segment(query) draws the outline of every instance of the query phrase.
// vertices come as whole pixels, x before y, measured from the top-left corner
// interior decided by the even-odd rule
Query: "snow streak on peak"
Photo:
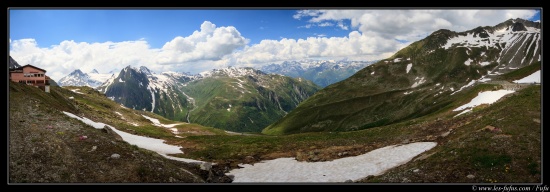
[[[198,74],[202,77],[221,76],[226,76],[234,78],[239,77],[251,75],[255,75],[264,74],[264,73],[258,70],[251,68],[245,67],[247,68],[239,68],[230,66],[230,67],[218,69],[214,69],[210,71],[205,71]]]

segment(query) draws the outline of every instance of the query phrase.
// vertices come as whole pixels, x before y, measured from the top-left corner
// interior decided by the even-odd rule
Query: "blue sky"
[[[65,40],[74,40],[80,42],[100,42],[111,41],[115,42],[144,39],[154,48],[160,48],[167,42],[178,36],[189,36],[205,21],[209,21],[218,26],[235,26],[243,36],[249,39],[251,44],[256,44],[265,39],[278,40],[282,38],[306,38],[310,36],[346,36],[350,31],[332,27],[322,27],[306,28],[307,22],[292,18],[297,10],[250,10],[245,9],[241,10],[14,10],[10,11],[10,39],[35,38],[41,46],[47,47],[58,44]]]
[[[146,66],[156,72],[171,71],[196,73],[210,69],[231,66],[255,66],[281,62],[287,60],[319,59],[376,60],[386,58],[412,42],[422,39],[434,31],[442,28],[458,31],[464,31],[480,26],[492,26],[511,18],[540,20],[540,11],[531,9],[459,10],[371,10],[363,9],[343,10],[333,9],[327,10],[253,9],[231,10],[224,9],[212,10],[168,9],[73,9],[9,9],[9,20],[10,55],[21,64],[32,64],[47,70],[51,77],[57,80],[78,68],[86,72],[95,69],[102,73],[119,70],[126,66]]]

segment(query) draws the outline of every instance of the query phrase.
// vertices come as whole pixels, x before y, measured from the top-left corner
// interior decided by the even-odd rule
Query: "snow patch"
[[[81,118],[71,113],[63,111],[66,115],[78,119],[85,123],[93,126],[96,128],[102,125],[101,128],[108,126],[112,130],[122,137],[123,140],[130,144],[135,145],[141,148],[147,149],[158,153],[166,158],[181,161],[190,163],[194,163],[198,162],[203,163],[203,161],[199,161],[191,159],[180,158],[176,157],[168,156],[168,154],[178,154],[184,151],[180,150],[181,146],[177,146],[165,144],[164,140],[135,135],[121,131],[112,126],[101,123],[97,123],[90,120],[86,118]]]
[[[349,180],[355,181],[371,175],[379,175],[390,169],[408,162],[418,155],[435,147],[438,144],[434,142],[418,142],[404,145],[393,145],[377,149],[362,155],[337,159],[332,161],[320,162],[299,162],[292,158],[281,158],[257,163],[253,165],[247,164],[238,164],[244,168],[231,170],[227,175],[234,175],[233,183],[244,182],[343,182]]]
[[[400,62],[401,58],[398,58],[394,59],[393,63],[394,62]]]
[[[453,110],[454,111],[458,111],[477,106],[481,104],[491,104],[495,102],[501,98],[505,95],[515,92],[516,91],[506,90],[499,90],[495,91],[491,91],[481,92],[474,98],[468,103],[461,106]]]
[[[407,65],[406,69],[406,73],[410,73],[409,72],[412,67],[412,63],[411,63]]]
[[[473,62],[473,60],[471,60],[469,57],[468,60],[467,60],[463,63],[468,66],[469,66],[471,62]]]
[[[121,116],[121,119],[125,120],[125,118],[120,112],[116,111],[115,112],[117,115]]]
[[[486,61],[482,62],[479,64],[482,66],[486,66],[490,64],[490,62]]]
[[[534,72],[534,73],[519,80],[514,81],[514,83],[534,83],[532,82],[540,83],[541,76],[540,71],[539,69],[538,71]]]
[[[81,94],[85,94],[78,91],[81,89],[72,89],[71,91],[75,93]]]
[[[427,81],[423,78],[425,77],[423,77],[421,78],[412,85],[411,88],[414,88],[420,85],[421,84],[422,84]]]
[[[474,80],[470,81],[467,85],[465,85],[455,92],[451,93],[451,95],[452,95],[463,90],[463,89],[473,85],[475,84],[476,80]]]
[[[473,111],[471,109],[467,109],[454,116],[453,117],[453,118],[466,113],[469,112]]]
[[[74,118],[83,122],[86,124],[91,126],[97,129],[102,129],[104,128],[106,124],[102,123],[97,123],[85,117],[80,117],[68,112],[62,111],[64,114],[72,118]]]

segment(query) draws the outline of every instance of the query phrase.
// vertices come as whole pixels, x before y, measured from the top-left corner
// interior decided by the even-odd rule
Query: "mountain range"
[[[285,61],[280,64],[271,64],[260,67],[260,70],[267,73],[281,74],[282,75],[298,78],[303,78],[313,82],[321,87],[325,87],[329,85],[345,79],[349,77],[361,69],[375,62],[373,61],[351,61],[343,60],[339,61],[329,60],[303,60],[299,61]]]
[[[306,100],[298,107],[280,120],[263,130],[264,134],[285,134],[316,131],[350,131],[385,125],[411,119],[432,113],[447,107],[455,101],[453,96],[475,84],[495,78],[504,73],[512,71],[539,61],[541,57],[541,42],[540,23],[519,19],[511,19],[495,26],[478,27],[474,29],[462,32],[456,32],[444,29],[436,31],[425,38],[413,43],[399,51],[389,58],[377,62],[359,71],[349,78],[324,88]]]
[[[241,68],[231,67],[204,72],[196,75],[192,75],[174,72],[164,72],[160,74],[155,74],[145,67],[136,68],[128,66],[117,75],[113,76],[97,89],[113,100],[130,108],[154,112],[172,120],[185,121],[232,131],[245,132],[259,132],[266,126],[281,118],[320,88],[310,81],[300,78],[294,78],[273,74],[267,74],[252,68]]]
[[[72,72],[66,76],[60,79],[58,83],[61,86],[88,86],[94,88],[98,87],[102,84],[114,74],[101,74],[95,69],[88,73],[83,73],[80,69],[76,69],[76,70]]]

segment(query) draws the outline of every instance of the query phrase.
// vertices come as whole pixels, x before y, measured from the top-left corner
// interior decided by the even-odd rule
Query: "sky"
[[[136,67],[145,66],[157,73],[168,71],[196,73],[213,69],[231,66],[242,67],[254,67],[291,60],[318,59],[339,59],[372,61],[389,57],[400,49],[440,29],[448,29],[459,32],[482,26],[493,26],[511,18],[521,18],[535,21],[540,20],[540,9],[484,9],[480,10],[464,9],[403,9],[399,10],[381,9],[327,9],[323,10],[297,9],[180,9],[72,9],[10,9],[8,13],[9,21],[9,54],[21,65],[30,64],[45,69],[48,76],[57,81],[77,69],[88,72],[95,68],[101,73],[117,72],[129,65]]]

